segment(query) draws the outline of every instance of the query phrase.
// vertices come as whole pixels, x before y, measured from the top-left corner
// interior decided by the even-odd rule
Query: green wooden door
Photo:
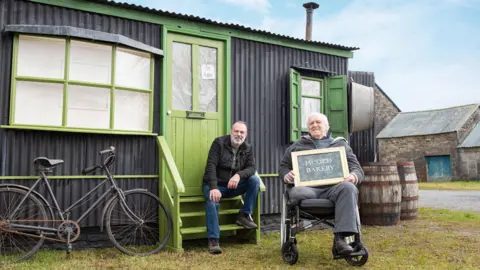
[[[224,135],[224,112],[225,108],[224,99],[225,90],[224,79],[224,54],[225,42],[177,34],[168,34],[167,43],[167,97],[166,138],[186,189],[185,195],[200,195],[202,181],[209,149],[212,142],[218,136]]]

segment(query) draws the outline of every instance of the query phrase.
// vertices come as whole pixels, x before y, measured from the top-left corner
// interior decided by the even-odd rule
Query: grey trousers
[[[328,199],[335,203],[335,222],[334,233],[359,233],[360,228],[359,215],[357,206],[358,194],[358,190],[355,185],[349,182],[342,182],[333,186],[323,187],[306,187],[300,186],[291,188],[289,191],[289,196],[291,203],[298,203],[299,200],[310,199]]]

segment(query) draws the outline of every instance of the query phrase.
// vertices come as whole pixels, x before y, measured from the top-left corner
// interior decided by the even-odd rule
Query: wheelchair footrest
[[[348,254],[338,255],[333,255],[333,259],[335,260],[340,259],[344,259],[350,257],[364,256],[368,254],[367,253],[363,248],[362,250]]]

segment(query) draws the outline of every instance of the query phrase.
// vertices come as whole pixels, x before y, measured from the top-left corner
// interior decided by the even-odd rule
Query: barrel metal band
[[[384,181],[380,182],[361,182],[360,185],[365,186],[385,186],[400,185],[400,182],[398,181]]]
[[[414,201],[418,200],[418,196],[414,196],[410,197],[402,197],[402,201]]]
[[[397,203],[360,203],[361,206],[366,207],[381,206],[381,207],[385,206],[390,207],[400,207],[401,203],[399,202],[395,202]]]
[[[376,172],[364,171],[365,175],[365,176],[369,176],[384,175],[397,175],[399,174],[395,171],[385,172],[381,171],[383,172]]]

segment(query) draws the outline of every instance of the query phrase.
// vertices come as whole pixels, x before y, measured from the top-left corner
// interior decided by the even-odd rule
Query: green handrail
[[[173,185],[175,193],[183,193],[185,192],[185,188],[179,173],[172,155],[170,151],[167,143],[164,137],[162,136],[158,136],[157,138],[157,142],[160,147],[159,148],[160,153],[159,153],[164,159],[168,169],[172,177],[173,181]]]

